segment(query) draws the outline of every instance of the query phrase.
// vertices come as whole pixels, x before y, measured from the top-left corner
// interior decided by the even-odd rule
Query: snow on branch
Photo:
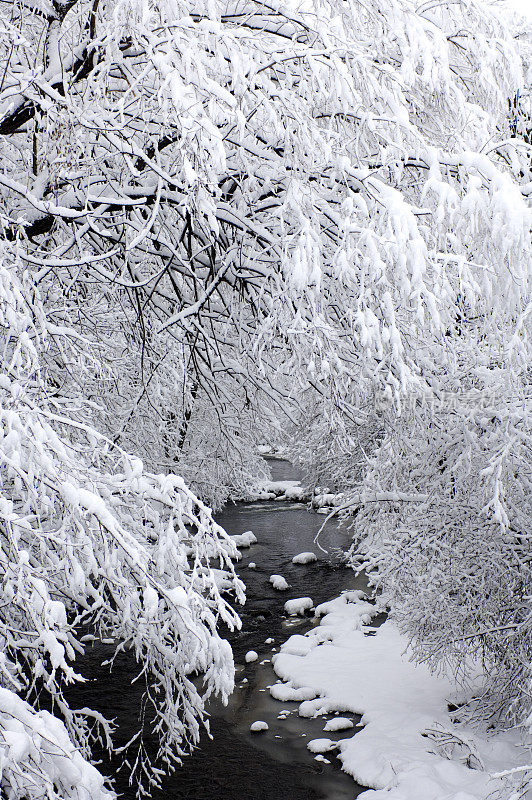
[[[28,800],[40,800],[45,796],[51,800],[113,800],[116,794],[105,787],[103,778],[96,768],[86,761],[71,740],[63,723],[46,711],[35,712],[31,706],[7,688],[0,688],[0,746],[2,753],[1,782],[7,796],[24,797]]]

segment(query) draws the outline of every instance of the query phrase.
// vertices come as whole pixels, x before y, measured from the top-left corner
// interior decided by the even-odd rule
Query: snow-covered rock
[[[336,749],[337,743],[334,741],[327,738],[319,738],[311,740],[307,743],[307,747],[311,752],[316,753],[324,753]]]
[[[306,700],[299,704],[298,716],[311,719],[321,715],[330,713],[334,708],[330,701],[325,697],[319,696],[311,700]]]
[[[249,650],[245,655],[245,659],[246,663],[250,663],[255,661],[258,659],[258,655],[256,651],[252,650]]]
[[[272,574],[269,579],[269,581],[272,585],[274,589],[281,591],[288,590],[289,586],[288,582],[286,580],[282,575]]]
[[[302,552],[292,558],[292,563],[297,564],[306,564],[314,562],[317,560],[316,554],[312,552]]]
[[[261,732],[266,731],[269,729],[269,725],[264,721],[260,720],[257,720],[251,724],[250,729],[251,732]]]
[[[238,547],[242,548],[246,548],[257,542],[257,538],[252,531],[247,531],[243,533],[231,536],[230,538],[233,543]]]
[[[270,695],[275,699],[284,702],[290,701],[297,702],[301,702],[305,700],[310,700],[316,697],[316,691],[309,687],[303,687],[295,688],[289,684],[283,683],[278,683],[270,686]]]
[[[314,495],[311,500],[312,507],[316,509],[329,509],[335,506],[341,505],[344,499],[344,493],[335,494],[326,492]]]
[[[301,598],[295,598],[286,602],[284,605],[284,609],[288,615],[293,616],[300,615],[304,615],[305,611],[309,610],[313,608],[313,600],[309,597],[305,597]]]

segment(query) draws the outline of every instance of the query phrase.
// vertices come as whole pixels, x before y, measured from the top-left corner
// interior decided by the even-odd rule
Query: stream
[[[150,793],[152,800],[272,800],[351,800],[365,790],[340,770],[340,763],[334,755],[328,754],[332,764],[317,761],[305,746],[308,740],[322,736],[324,723],[331,715],[314,719],[300,718],[297,713],[298,702],[279,703],[271,698],[267,687],[277,680],[270,661],[272,655],[293,632],[304,633],[316,623],[309,617],[287,617],[283,608],[285,600],[309,595],[316,605],[337,596],[343,589],[366,589],[364,576],[357,577],[341,563],[341,552],[348,546],[349,532],[338,528],[335,519],[326,525],[320,536],[321,551],[313,540],[324,518],[304,505],[281,501],[229,504],[215,518],[231,535],[253,530],[258,542],[243,551],[236,569],[247,587],[247,603],[239,611],[242,621],[242,630],[225,634],[233,647],[236,670],[236,688],[226,708],[217,700],[208,704],[212,740],[204,733],[199,745],[174,774],[164,779],[162,790]],[[141,689],[127,685],[135,670],[126,657],[116,663],[111,675],[100,666],[101,650],[96,646],[91,657],[91,682],[77,699],[97,707],[119,724],[117,742],[125,741],[136,728]],[[286,461],[270,459],[273,480],[297,479],[296,471]],[[319,558],[315,563],[294,566],[292,556],[304,551],[314,551]],[[291,587],[286,591],[276,591],[269,582],[270,574],[283,574]],[[135,792],[119,774],[115,787],[126,800],[133,800]],[[268,722],[269,730],[259,733],[249,732],[250,724],[257,720]],[[259,655],[258,661],[246,664],[245,653],[254,649]],[[116,766],[104,759],[100,767],[107,774],[111,774]],[[326,734],[330,738],[345,738],[345,732]],[[277,718],[281,710],[288,713],[284,719]],[[256,568],[249,568],[249,562],[255,562]]]

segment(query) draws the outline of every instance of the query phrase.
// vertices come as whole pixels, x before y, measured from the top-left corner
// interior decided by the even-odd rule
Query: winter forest
[[[325,624],[313,629],[315,655],[355,639],[368,648],[393,639],[406,673],[455,686],[459,718],[449,726],[426,719],[416,735],[424,758],[402,761],[360,752],[377,712],[365,714],[366,728],[340,747],[345,769],[366,788],[368,800],[520,800],[532,796],[532,731],[531,354],[532,28],[519,15],[477,0],[30,0],[2,0],[0,8],[0,795],[7,800],[112,800],[115,790],[93,753],[115,748],[113,724],[101,711],[72,702],[72,687],[83,683],[84,657],[91,641],[105,641],[135,661],[146,710],[126,753],[134,795],[147,796],[186,761],[208,722],[207,701],[214,695],[226,702],[235,688],[235,661],[227,636],[240,628],[247,578],[237,572],[238,541],[215,520],[224,504],[260,497],[270,478],[263,451],[281,452],[300,470],[308,497],[322,496],[326,523],[343,528],[345,569],[369,576],[369,596],[344,595],[322,610]],[[308,662],[291,644],[274,662],[287,699],[316,703],[324,688],[306,696],[290,664]],[[378,610],[390,620],[365,640],[361,632]],[[503,754],[480,767],[479,741]],[[158,754],[144,748],[143,729],[156,735]],[[439,779],[422,777],[420,764],[439,765]],[[337,619],[351,612],[349,632]]]

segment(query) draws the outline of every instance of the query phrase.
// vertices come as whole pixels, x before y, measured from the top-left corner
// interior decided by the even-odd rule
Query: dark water
[[[325,518],[301,505],[273,502],[227,506],[216,518],[231,535],[253,530],[258,543],[242,551],[243,557],[236,567],[247,588],[247,603],[240,611],[243,623],[241,631],[227,635],[232,644],[237,670],[237,687],[227,707],[216,701],[209,705],[211,738],[203,734],[200,744],[173,775],[165,779],[162,790],[151,792],[154,800],[280,800],[351,800],[364,790],[341,771],[334,754],[327,754],[332,764],[317,762],[306,746],[306,741],[325,735],[330,738],[342,738],[346,733],[322,733],[327,716],[311,720],[297,717],[298,703],[279,703],[270,697],[267,687],[277,680],[270,663],[272,652],[294,632],[303,633],[314,624],[307,618],[286,618],[283,609],[284,601],[294,597],[311,596],[315,605],[338,595],[342,589],[365,588],[365,581],[341,565],[340,554],[348,542],[348,532],[338,529],[334,521],[328,524],[320,536],[320,544],[328,552],[322,552],[312,541]],[[126,655],[117,661],[111,675],[99,666],[102,653],[100,646],[92,650],[92,673],[97,682],[80,690],[77,701],[95,706],[118,722],[117,742],[126,742],[136,729],[142,689],[128,685],[136,667]],[[294,471],[286,462],[270,460],[274,480],[295,479]],[[291,559],[297,553],[310,550],[318,554],[318,562],[306,565],[293,565]],[[285,593],[274,590],[268,580],[273,573],[283,575],[291,586]],[[125,799],[133,800],[135,793],[124,778],[118,777],[116,787]],[[258,718],[270,724],[267,732],[258,734],[249,732],[249,725]],[[259,661],[245,664],[244,655],[249,650],[258,651]],[[111,775],[114,766],[104,761],[100,769]],[[277,719],[280,709],[291,711],[285,720]],[[256,562],[255,570],[248,567],[250,562]]]

